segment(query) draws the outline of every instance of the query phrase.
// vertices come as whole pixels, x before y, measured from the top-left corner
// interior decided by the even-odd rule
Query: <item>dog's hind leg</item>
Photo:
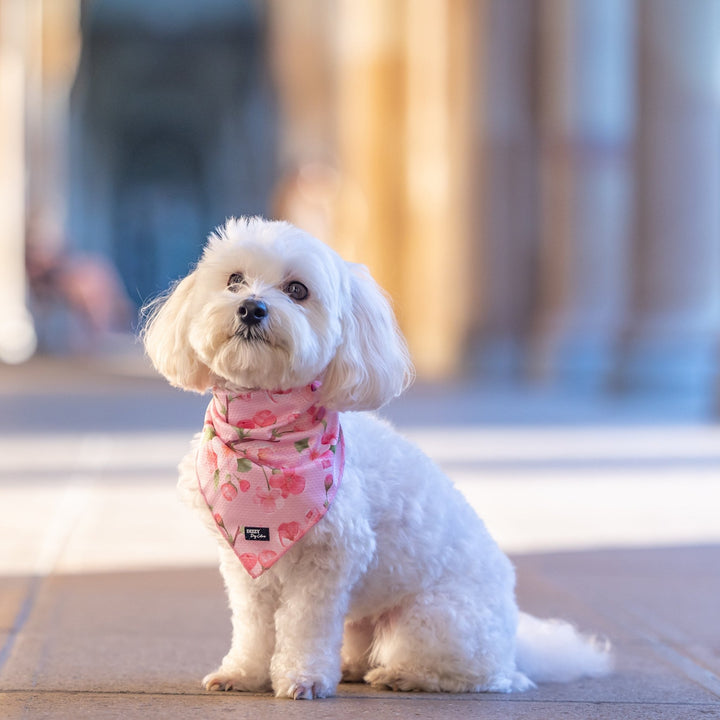
[[[515,617],[514,605],[484,603],[478,597],[466,598],[441,590],[434,590],[409,600],[383,617],[377,626],[373,648],[370,659],[372,668],[365,676],[365,681],[373,685],[402,691],[453,692],[505,692],[524,689],[532,685],[524,676],[516,672],[514,659]]]
[[[369,661],[374,632],[374,624],[368,619],[355,622],[345,622],[343,644],[341,653],[342,661],[342,678],[344,682],[362,682],[370,667]]]

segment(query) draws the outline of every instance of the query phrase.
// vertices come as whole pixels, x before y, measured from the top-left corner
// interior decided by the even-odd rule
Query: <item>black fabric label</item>
[[[270,530],[266,527],[250,527],[246,526],[244,529],[244,539],[248,541],[270,541]]]

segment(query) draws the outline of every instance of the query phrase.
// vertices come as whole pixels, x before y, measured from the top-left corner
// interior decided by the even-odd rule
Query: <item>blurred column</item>
[[[629,346],[624,381],[629,389],[676,391],[691,399],[711,399],[718,376],[720,321],[720,3],[703,0],[654,0],[640,4],[640,115],[638,165],[638,215],[635,260],[634,316],[629,331]]]
[[[538,136],[536,128],[537,42],[537,0],[489,0],[481,43],[486,55],[481,66],[486,78],[484,87],[477,88],[482,120],[479,124],[477,156],[485,177],[481,187],[474,186],[475,210],[472,215],[476,230],[474,245],[476,252],[474,286],[477,298],[473,304],[476,347],[471,361],[492,377],[514,379],[521,373],[524,365],[527,338],[535,306],[539,217]]]
[[[331,245],[347,260],[359,260],[359,247],[366,221],[366,205],[356,183],[339,168],[338,141],[338,89],[336,81],[338,44],[337,36],[339,7],[335,0],[298,0],[288,3],[283,0],[271,0],[270,5],[270,56],[280,109],[280,162],[282,174],[273,197],[273,215],[291,222]]]
[[[80,51],[79,22],[79,0],[27,0],[29,27],[29,45],[27,57],[28,85],[26,108],[27,126],[27,164],[30,177],[27,200],[30,235],[33,241],[56,244],[63,241],[67,222],[69,159],[69,100]]]
[[[480,90],[472,70],[475,65],[473,51],[483,18],[478,10],[483,5],[471,0],[424,0],[420,4],[409,0],[406,15],[406,107],[404,120],[406,241],[403,246],[402,266],[404,283],[400,294],[403,310],[404,328],[419,374],[428,378],[446,378],[458,369],[465,347],[471,314],[470,306],[471,288],[478,280],[478,270],[468,266],[471,229],[469,225],[470,193],[478,189],[471,184],[472,151],[471,94]]]
[[[294,0],[290,3],[279,0],[270,0],[267,5],[269,10],[270,57],[282,120],[280,140],[280,162],[283,169],[303,166],[309,163],[331,163],[334,159],[334,115],[335,97],[332,79],[333,49],[333,31],[336,26],[336,7],[332,0]]]
[[[603,386],[611,376],[626,305],[631,186],[630,177],[634,111],[632,100],[633,91],[634,3],[627,0],[542,0],[540,25],[542,102],[540,123],[542,140],[541,163],[542,210],[539,301],[540,308],[531,362],[535,376],[546,379],[560,379],[578,386]]]
[[[342,221],[355,233],[357,252],[356,258],[368,265],[376,280],[397,300],[400,292],[401,264],[400,242],[404,232],[402,131],[404,119],[404,53],[403,40],[404,2],[381,0],[342,0],[337,4],[338,20],[336,45],[337,119],[337,150],[340,171],[344,179],[358,189],[363,201],[356,206],[368,208],[366,212]]]
[[[0,125],[0,247],[0,361],[12,363],[21,362],[29,358],[35,350],[36,340],[32,319],[26,307],[26,282],[24,246],[25,240],[25,195],[27,179],[25,164],[26,59],[28,50],[29,16],[32,4],[26,0],[0,0]]]

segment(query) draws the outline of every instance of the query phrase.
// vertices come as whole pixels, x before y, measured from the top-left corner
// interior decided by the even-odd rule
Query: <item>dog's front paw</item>
[[[209,691],[232,691],[230,690],[249,692],[267,692],[271,690],[271,684],[268,678],[253,678],[240,671],[232,671],[226,670],[221,667],[216,671],[205,676],[202,682],[205,689]]]
[[[285,697],[297,700],[305,699],[309,700],[317,698],[324,698],[332,696],[335,692],[336,688],[336,684],[331,682],[324,678],[313,677],[306,675],[299,675],[297,676],[289,675],[273,683],[276,697]]]

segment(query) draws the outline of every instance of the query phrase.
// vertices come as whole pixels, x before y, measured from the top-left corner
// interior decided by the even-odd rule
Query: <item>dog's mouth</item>
[[[248,326],[241,323],[235,331],[234,337],[248,343],[257,344],[263,343],[266,344],[270,344],[270,340],[266,330],[260,326],[254,325]]]

